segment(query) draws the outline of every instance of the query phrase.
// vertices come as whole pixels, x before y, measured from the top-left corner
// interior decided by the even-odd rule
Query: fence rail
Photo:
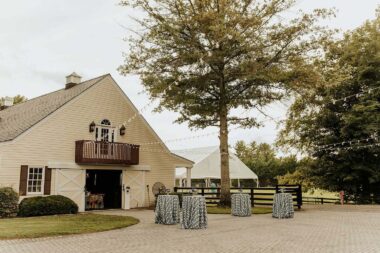
[[[273,206],[273,198],[275,193],[284,192],[292,194],[294,206],[296,206],[300,209],[303,203],[302,194],[302,189],[301,185],[276,185],[276,187],[255,187],[231,188],[231,193],[237,193],[241,190],[242,192],[250,195],[251,199],[252,206]],[[211,205],[218,204],[220,200],[220,188],[200,187],[175,187],[174,191],[178,193],[190,194],[192,190],[196,190],[199,195],[205,196],[207,205]]]
[[[340,202],[340,199],[338,198],[333,198],[315,197],[303,197],[303,201],[304,203],[317,204],[335,204]]]

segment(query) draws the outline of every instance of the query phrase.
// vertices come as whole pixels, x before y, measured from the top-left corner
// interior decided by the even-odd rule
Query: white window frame
[[[96,124],[94,133],[95,141],[100,141],[102,137],[101,135],[102,133],[102,129],[108,129],[108,131],[107,142],[114,143],[112,142],[117,142],[117,136],[118,136],[117,132],[117,128],[113,126],[111,121],[107,119],[102,119],[99,124]],[[109,125],[101,124],[104,120],[106,120],[111,124]]]
[[[26,192],[27,190],[27,195],[43,195],[44,193],[45,175],[45,166],[43,166],[37,165],[39,166],[28,166],[27,181]],[[30,170],[31,168],[36,169],[42,169],[41,187],[41,191],[39,192],[29,192],[29,178]]]

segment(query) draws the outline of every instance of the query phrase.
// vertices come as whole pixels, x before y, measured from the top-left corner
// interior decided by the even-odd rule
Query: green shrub
[[[17,214],[18,202],[19,198],[17,193],[10,187],[2,187],[4,188],[0,188],[0,217],[9,217],[14,216]]]
[[[26,198],[21,201],[19,208],[18,216],[26,217],[33,216],[55,215],[58,214],[74,214],[78,212],[78,208],[77,204],[70,199],[66,197],[59,195],[50,195],[52,196],[43,197],[39,196],[35,197]]]

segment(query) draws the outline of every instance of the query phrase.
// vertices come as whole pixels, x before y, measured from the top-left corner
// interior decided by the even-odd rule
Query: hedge
[[[74,214],[78,212],[78,208],[77,204],[70,199],[66,197],[59,195],[50,195],[52,196],[43,197],[39,196],[35,197],[26,198],[21,201],[19,208],[18,216],[24,217],[35,216],[53,215],[60,214]]]
[[[10,187],[3,187],[1,188],[0,189],[0,216],[1,218],[8,217],[16,216],[17,214],[18,203],[19,197],[17,193]]]

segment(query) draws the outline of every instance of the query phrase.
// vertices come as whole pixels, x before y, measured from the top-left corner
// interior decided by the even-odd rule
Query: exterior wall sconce
[[[120,134],[121,136],[125,135],[125,133],[126,129],[124,125],[123,124],[120,128]]]
[[[92,121],[89,126],[89,132],[94,132],[95,128],[95,126],[96,126],[94,121]]]

